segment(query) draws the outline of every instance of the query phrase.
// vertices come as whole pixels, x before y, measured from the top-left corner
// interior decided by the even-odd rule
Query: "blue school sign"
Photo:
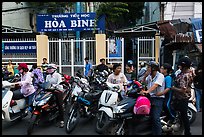
[[[82,31],[101,30],[105,30],[105,16],[101,16],[100,18],[96,19],[96,13],[68,13],[64,14],[51,14],[53,15],[45,14],[38,14],[37,17],[37,31],[40,32],[52,32],[69,31]]]
[[[3,42],[2,45],[2,53],[36,53],[36,42],[10,42],[6,43],[8,42]]]

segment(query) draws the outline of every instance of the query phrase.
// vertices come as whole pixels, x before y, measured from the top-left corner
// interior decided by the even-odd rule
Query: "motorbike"
[[[191,89],[191,98],[189,98],[188,103],[188,108],[187,113],[189,120],[190,124],[191,124],[195,121],[196,117],[197,109],[194,104],[193,101],[195,97],[195,93],[194,89]]]
[[[10,82],[8,82],[10,81],[2,81],[2,120],[9,122],[9,121],[11,122],[16,120],[20,120],[28,115],[26,103],[26,99],[24,98],[18,100],[14,100],[12,99],[13,95],[13,93],[12,91],[17,89],[21,87],[19,87],[14,85],[14,83],[10,83],[12,82],[15,82],[19,80],[18,78],[16,80],[15,78]]]
[[[98,102],[100,95],[102,92],[101,90],[97,91],[98,90],[93,90],[93,88],[91,88],[86,78],[84,78],[78,73],[77,72],[77,77],[74,78],[72,96],[72,100],[73,102],[70,109],[68,114],[68,118],[66,122],[66,131],[67,133],[71,133],[75,128],[81,117],[82,118],[86,118],[91,119],[89,118],[95,117],[96,114],[98,109]]]
[[[105,91],[104,89],[99,100],[98,107],[98,112],[96,116],[96,124],[95,131],[100,134],[104,132],[109,126],[111,122],[109,119],[113,118],[113,110],[117,105],[120,100],[121,100],[120,91],[120,85],[118,84],[113,84],[109,82],[105,82],[106,87]]]
[[[104,84],[106,81],[108,77],[109,74],[110,73],[105,70],[101,72],[100,72],[97,70],[95,71],[90,75],[88,80],[90,84],[90,86],[97,90],[105,90],[105,85]]]
[[[142,96],[138,93],[145,87],[139,86],[132,87],[135,87],[131,89],[128,93],[128,97],[115,104],[114,106],[108,108],[107,107],[105,111],[101,111],[98,116],[97,119],[98,117],[96,124],[96,132],[107,135],[151,135],[151,129],[152,131],[151,124],[151,117],[148,115],[135,114],[133,111],[136,99],[140,96]],[[165,112],[160,118],[162,126],[162,133],[163,135],[167,135],[171,134],[174,135],[178,135],[182,134],[184,130],[184,126],[181,120],[181,116],[179,112],[175,109],[175,119],[173,123],[167,122],[164,121],[165,116]],[[148,98],[150,98],[149,94],[145,95]]]
[[[51,83],[47,82],[46,82],[42,84],[41,84],[36,92],[36,94],[33,100],[33,104],[32,105],[33,109],[30,120],[29,121],[29,125],[27,130],[27,134],[29,135],[32,133],[35,126],[39,125],[40,122],[44,122],[46,121],[50,122],[56,120],[59,115],[59,109],[56,102],[56,98],[53,92],[63,92],[58,90],[64,90],[63,93],[63,108],[65,108],[67,103],[66,104],[67,98],[67,93],[70,91],[66,89],[58,89],[60,88],[59,85],[61,85],[65,82],[58,83],[60,84],[58,85],[53,86]]]

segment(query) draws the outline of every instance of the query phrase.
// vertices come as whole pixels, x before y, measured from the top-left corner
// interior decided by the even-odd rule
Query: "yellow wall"
[[[155,36],[155,60],[158,64],[159,60],[159,55],[160,51],[159,53],[160,49],[160,38],[159,33],[156,33]]]
[[[49,63],[48,50],[48,36],[44,35],[38,35],[36,36],[37,46],[37,65],[40,66],[42,64],[43,58],[47,58]]]
[[[96,65],[100,64],[100,60],[101,58],[105,58],[106,60],[106,35],[104,34],[95,34],[96,40]]]

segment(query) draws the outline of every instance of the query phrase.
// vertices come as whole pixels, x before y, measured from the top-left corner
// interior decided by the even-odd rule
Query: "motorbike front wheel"
[[[72,107],[72,109],[70,110],[66,124],[66,132],[69,133],[73,131],[77,124],[79,120],[80,116],[78,109]]]
[[[189,108],[188,107],[187,113],[189,120],[190,124],[191,124],[195,121],[196,117],[196,113],[193,109]]]
[[[96,120],[96,124],[95,131],[100,134],[105,133],[105,131],[110,124],[112,122],[109,120],[109,116],[103,111],[99,111],[96,118],[98,118]]]
[[[31,134],[33,131],[34,127],[37,123],[38,119],[38,115],[33,115],[31,118],[27,131],[27,135],[31,135]]]
[[[120,124],[116,122],[114,123],[112,123],[110,127],[110,129],[109,127],[106,133],[108,135],[125,135],[125,130],[123,126],[123,125]]]

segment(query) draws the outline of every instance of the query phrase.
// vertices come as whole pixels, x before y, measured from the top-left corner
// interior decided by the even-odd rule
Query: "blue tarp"
[[[202,43],[202,18],[191,18],[192,27],[194,35],[194,39],[196,43]]]

